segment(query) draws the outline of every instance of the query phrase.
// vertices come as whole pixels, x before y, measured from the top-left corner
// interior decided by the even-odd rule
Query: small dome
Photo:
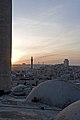
[[[80,120],[80,100],[76,102],[75,102],[64,109],[58,114],[55,120]]]
[[[25,89],[28,88],[24,85],[19,84],[19,85],[13,88],[12,93],[14,95],[20,95],[18,96],[22,95],[25,95]]]

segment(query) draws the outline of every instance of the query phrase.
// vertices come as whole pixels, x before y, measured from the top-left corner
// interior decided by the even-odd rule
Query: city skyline
[[[34,62],[36,63],[40,62],[40,63],[44,62],[49,64],[49,63],[53,64],[60,63],[66,58],[69,59],[71,64],[80,65],[80,52],[79,54],[80,48],[80,39],[79,41],[80,35],[80,13],[79,15],[80,7],[80,1],[78,0],[66,0],[68,1],[60,0],[50,0],[52,1],[46,0],[29,0],[31,1],[25,0],[13,0],[13,29],[12,54],[12,63],[30,63],[30,57],[33,56],[34,56]]]

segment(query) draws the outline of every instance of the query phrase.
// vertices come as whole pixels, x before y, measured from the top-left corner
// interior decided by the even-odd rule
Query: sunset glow
[[[60,63],[66,58],[68,58],[69,59],[71,64],[80,65],[80,20],[80,12],[79,14],[80,8],[80,1],[78,0],[66,0],[68,1],[60,0],[35,0],[13,0],[13,39],[12,59],[12,63],[24,63],[22,62],[29,63],[30,61],[30,57],[33,56],[34,56],[34,63],[39,63],[37,62],[44,63],[52,63],[50,64]]]

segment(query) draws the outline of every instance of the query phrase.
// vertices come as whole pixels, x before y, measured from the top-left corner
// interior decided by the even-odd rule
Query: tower
[[[33,69],[33,57],[31,55],[31,69]]]
[[[2,92],[6,92],[10,90],[11,84],[11,74],[10,76],[11,68],[11,49],[12,45],[11,47],[12,41],[12,0],[0,0],[0,93]]]
[[[68,67],[69,65],[69,61],[70,60],[66,59],[64,61],[64,67]]]

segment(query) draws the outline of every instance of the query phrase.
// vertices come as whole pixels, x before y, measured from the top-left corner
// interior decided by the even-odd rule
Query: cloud
[[[60,2],[53,5],[53,4],[47,4],[47,6],[43,6],[42,8],[40,3],[39,8],[39,10],[37,7],[34,9],[35,13],[34,17],[32,14],[31,17],[27,11],[26,10],[26,14],[22,16],[15,16],[15,18],[13,20],[13,53],[13,58],[16,58],[21,61],[25,60],[27,58],[28,60],[30,56],[33,55],[37,61],[37,57],[38,58],[41,60],[52,61],[52,59],[61,59],[66,57],[67,56],[70,58],[71,55],[73,59],[76,58],[78,62],[80,58],[79,59],[80,53],[79,55],[80,47],[80,28],[79,21],[77,21],[77,18],[80,18],[78,11],[79,8],[77,8],[77,2],[76,5],[74,0],[72,4],[72,0],[70,1],[63,2],[63,0]],[[75,18],[76,12],[78,16],[76,16]],[[50,3],[50,1],[46,1],[48,2]],[[74,7],[75,5],[75,9],[73,9]],[[14,57],[14,56],[18,56],[16,57]],[[54,3],[53,1],[52,3]],[[69,11],[68,9],[69,7]],[[31,10],[32,12],[32,9]],[[39,11],[36,11],[37,10]]]

